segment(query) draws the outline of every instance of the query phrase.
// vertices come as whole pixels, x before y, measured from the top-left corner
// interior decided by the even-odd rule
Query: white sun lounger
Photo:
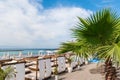
[[[72,68],[75,68],[76,67],[78,63],[78,59],[76,58],[79,58],[75,55],[72,55],[74,56],[70,56],[72,57],[72,61],[71,64]]]
[[[16,80],[25,80],[25,78],[28,78],[32,80],[36,80],[36,74],[34,73],[32,73],[25,75],[25,63],[18,63],[20,64],[16,64],[16,73],[17,71],[16,76]],[[27,69],[27,71],[28,71],[28,70]]]
[[[60,73],[64,71],[65,71],[66,68],[65,57],[59,57],[57,58],[58,68],[58,73]]]
[[[19,63],[21,64],[16,64],[16,73],[17,71],[16,76],[16,80],[25,80],[25,64],[23,63]]]
[[[51,76],[51,70],[52,72],[51,67],[51,63],[50,59],[39,59],[38,62],[39,66],[38,64],[39,72],[39,80],[42,80]]]
[[[45,78],[45,60],[43,59],[39,59],[38,62],[39,66],[38,64],[39,72],[40,76],[39,74],[39,80],[41,80]]]
[[[51,75],[52,70],[51,66],[51,62],[50,59],[46,59],[45,61],[46,63],[45,74],[45,78],[52,76]]]
[[[17,74],[13,77],[8,80],[25,80],[25,78],[31,79],[32,80],[36,80],[36,74],[34,73],[32,73],[25,75],[25,63],[17,63],[10,65],[9,63],[9,67],[10,66],[13,66],[16,73]],[[3,65],[2,69],[6,69],[4,68],[8,66],[8,65],[4,66]],[[27,69],[27,71],[28,71],[28,70]]]

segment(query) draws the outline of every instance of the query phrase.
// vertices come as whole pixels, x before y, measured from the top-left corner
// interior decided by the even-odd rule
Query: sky
[[[75,27],[77,25],[78,21],[77,17],[79,16],[80,17],[85,18],[89,16],[96,11],[97,11],[103,8],[109,7],[116,10],[119,14],[120,12],[119,8],[120,2],[120,0],[0,0],[0,48],[59,48],[59,47],[62,42],[65,42],[74,40],[70,30],[71,29]]]

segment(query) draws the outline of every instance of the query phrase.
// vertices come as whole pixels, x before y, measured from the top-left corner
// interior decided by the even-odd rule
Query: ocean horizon
[[[48,53],[53,53],[57,50],[59,49],[57,48],[0,48],[0,56],[8,55],[12,56],[15,55],[13,56],[18,56],[20,52],[21,53],[23,54],[21,55],[26,55],[30,54],[35,55],[41,54],[44,55]]]

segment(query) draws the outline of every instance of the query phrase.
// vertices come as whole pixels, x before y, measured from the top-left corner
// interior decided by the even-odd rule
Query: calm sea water
[[[20,54],[18,53],[22,53],[22,55],[27,55],[32,53],[33,55],[44,54],[42,55],[49,53],[50,54],[54,53],[57,49],[27,49],[29,50],[26,49],[24,50],[17,50],[19,51],[13,50],[3,50],[5,51],[1,50],[0,52],[0,56],[7,55],[8,55],[8,54],[12,56],[15,55],[16,56]]]

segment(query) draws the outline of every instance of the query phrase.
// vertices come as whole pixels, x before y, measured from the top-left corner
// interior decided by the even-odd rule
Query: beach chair
[[[2,54],[4,55],[0,58],[2,59],[6,59],[6,54]]]
[[[23,57],[23,55],[21,51],[20,50],[18,57],[21,58]]]
[[[33,53],[31,51],[30,56],[33,56]]]
[[[29,64],[27,64],[27,68],[24,70],[26,70],[25,73],[26,71],[25,80],[37,80],[38,78],[38,66],[37,61],[32,61],[34,62],[32,62]],[[35,62],[35,64],[33,63]],[[32,63],[32,64],[31,65],[31,63]]]
[[[78,63],[78,56],[74,55],[72,56],[70,57],[72,57],[72,61],[71,64],[72,68],[73,68],[77,67]]]
[[[7,53],[5,58],[8,59],[10,59],[10,56],[9,52]]]
[[[14,66],[16,74],[15,77],[10,78],[10,80],[28,80],[26,79],[31,80],[36,80],[36,74],[35,73],[25,74],[25,63],[23,62],[19,62],[21,63],[16,63],[13,65],[11,66]]]
[[[51,76],[51,71],[52,73],[51,67],[51,63],[50,59],[39,59],[38,62],[39,66],[38,64],[39,72],[39,80],[42,80]]]
[[[41,80],[45,78],[45,60],[43,59],[39,59],[38,62],[39,73],[40,75],[39,76],[39,80]]]
[[[81,56],[80,61],[81,65],[84,64],[85,61]]]
[[[17,64],[16,65],[16,73],[17,71],[16,76],[16,80],[36,80],[36,74],[35,73],[30,71],[29,69],[25,68],[25,63],[19,63]],[[25,75],[26,71],[28,72],[32,72],[28,74],[26,74]]]
[[[64,72],[66,68],[65,57],[59,57],[57,58],[58,68],[58,73]]]
[[[77,61],[76,62],[75,60],[71,62],[71,66],[73,69],[78,66],[76,65],[78,64]]]
[[[16,73],[17,71],[16,76],[16,80],[25,80],[25,63],[20,63],[16,64]]]
[[[46,64],[45,71],[45,78],[47,78],[51,76],[52,68],[51,67],[51,63],[50,59],[46,59],[45,62],[46,63],[45,66]]]

